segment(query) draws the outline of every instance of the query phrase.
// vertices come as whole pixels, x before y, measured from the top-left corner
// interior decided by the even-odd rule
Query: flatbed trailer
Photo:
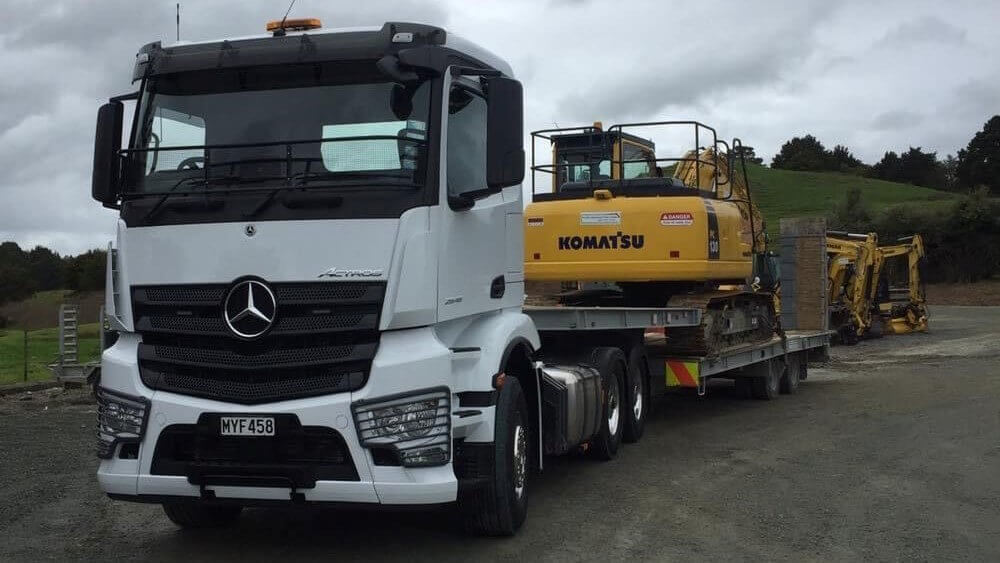
[[[542,345],[535,358],[542,369],[571,370],[580,365],[589,365],[601,370],[597,357],[610,354],[624,361],[624,388],[621,398],[625,406],[625,441],[636,441],[641,434],[645,416],[643,409],[654,398],[673,388],[691,388],[701,395],[707,393],[709,382],[714,379],[732,379],[745,396],[765,400],[773,399],[780,393],[795,393],[801,380],[806,379],[810,357],[825,357],[833,332],[826,330],[791,330],[777,334],[768,341],[736,346],[708,356],[691,356],[675,354],[671,350],[669,335],[671,329],[698,325],[701,321],[701,309],[671,307],[659,308],[526,306],[523,310],[533,321],[541,337]],[[563,452],[556,448],[545,453],[556,454]]]

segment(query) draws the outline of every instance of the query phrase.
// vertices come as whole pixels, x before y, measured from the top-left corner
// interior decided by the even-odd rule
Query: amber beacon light
[[[296,19],[276,20],[267,22],[265,31],[272,32],[279,30],[292,31],[303,31],[321,28],[322,26],[321,20],[317,18],[300,18]]]

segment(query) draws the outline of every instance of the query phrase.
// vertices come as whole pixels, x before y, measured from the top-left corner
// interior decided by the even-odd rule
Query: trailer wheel
[[[646,360],[641,347],[637,345],[630,350],[626,379],[624,412],[624,424],[622,438],[625,443],[636,443],[642,437],[646,418],[651,405]]]
[[[622,422],[624,406],[621,392],[624,387],[626,361],[623,353],[617,348],[606,347],[595,349],[592,355],[592,365],[598,369],[602,379],[603,405],[603,417],[599,433],[591,442],[593,456],[603,460],[609,460],[615,458],[622,438],[623,423]]]
[[[800,369],[801,359],[799,353],[793,353],[788,356],[788,360],[780,380],[780,392],[783,394],[795,394],[799,388],[800,376]]]
[[[772,359],[762,363],[759,367],[763,374],[751,377],[751,393],[754,399],[763,400],[771,400],[777,397],[779,393],[780,368]]]
[[[530,416],[521,387],[517,379],[509,376],[500,391],[497,401],[494,447],[495,468],[483,486],[470,492],[459,499],[459,509],[466,529],[472,533],[491,536],[512,536],[525,520],[527,513],[528,480],[530,467]]]
[[[236,522],[242,510],[241,506],[223,505],[208,505],[193,501],[181,501],[163,504],[163,509],[169,519],[182,528],[207,528],[228,526]]]

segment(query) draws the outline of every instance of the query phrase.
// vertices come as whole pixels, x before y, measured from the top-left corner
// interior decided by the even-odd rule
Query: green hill
[[[768,233],[775,241],[779,231],[779,219],[786,217],[815,216],[829,216],[833,209],[843,201],[848,190],[856,186],[861,190],[863,202],[874,212],[893,205],[918,202],[923,206],[944,206],[956,198],[955,194],[911,185],[866,178],[850,174],[823,172],[804,172],[775,169],[757,165],[747,165],[753,198],[760,208],[766,220]]]

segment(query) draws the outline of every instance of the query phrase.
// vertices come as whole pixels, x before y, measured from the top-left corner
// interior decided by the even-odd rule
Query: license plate
[[[273,417],[251,416],[224,416],[220,418],[220,434],[223,436],[275,436],[275,425]]]

